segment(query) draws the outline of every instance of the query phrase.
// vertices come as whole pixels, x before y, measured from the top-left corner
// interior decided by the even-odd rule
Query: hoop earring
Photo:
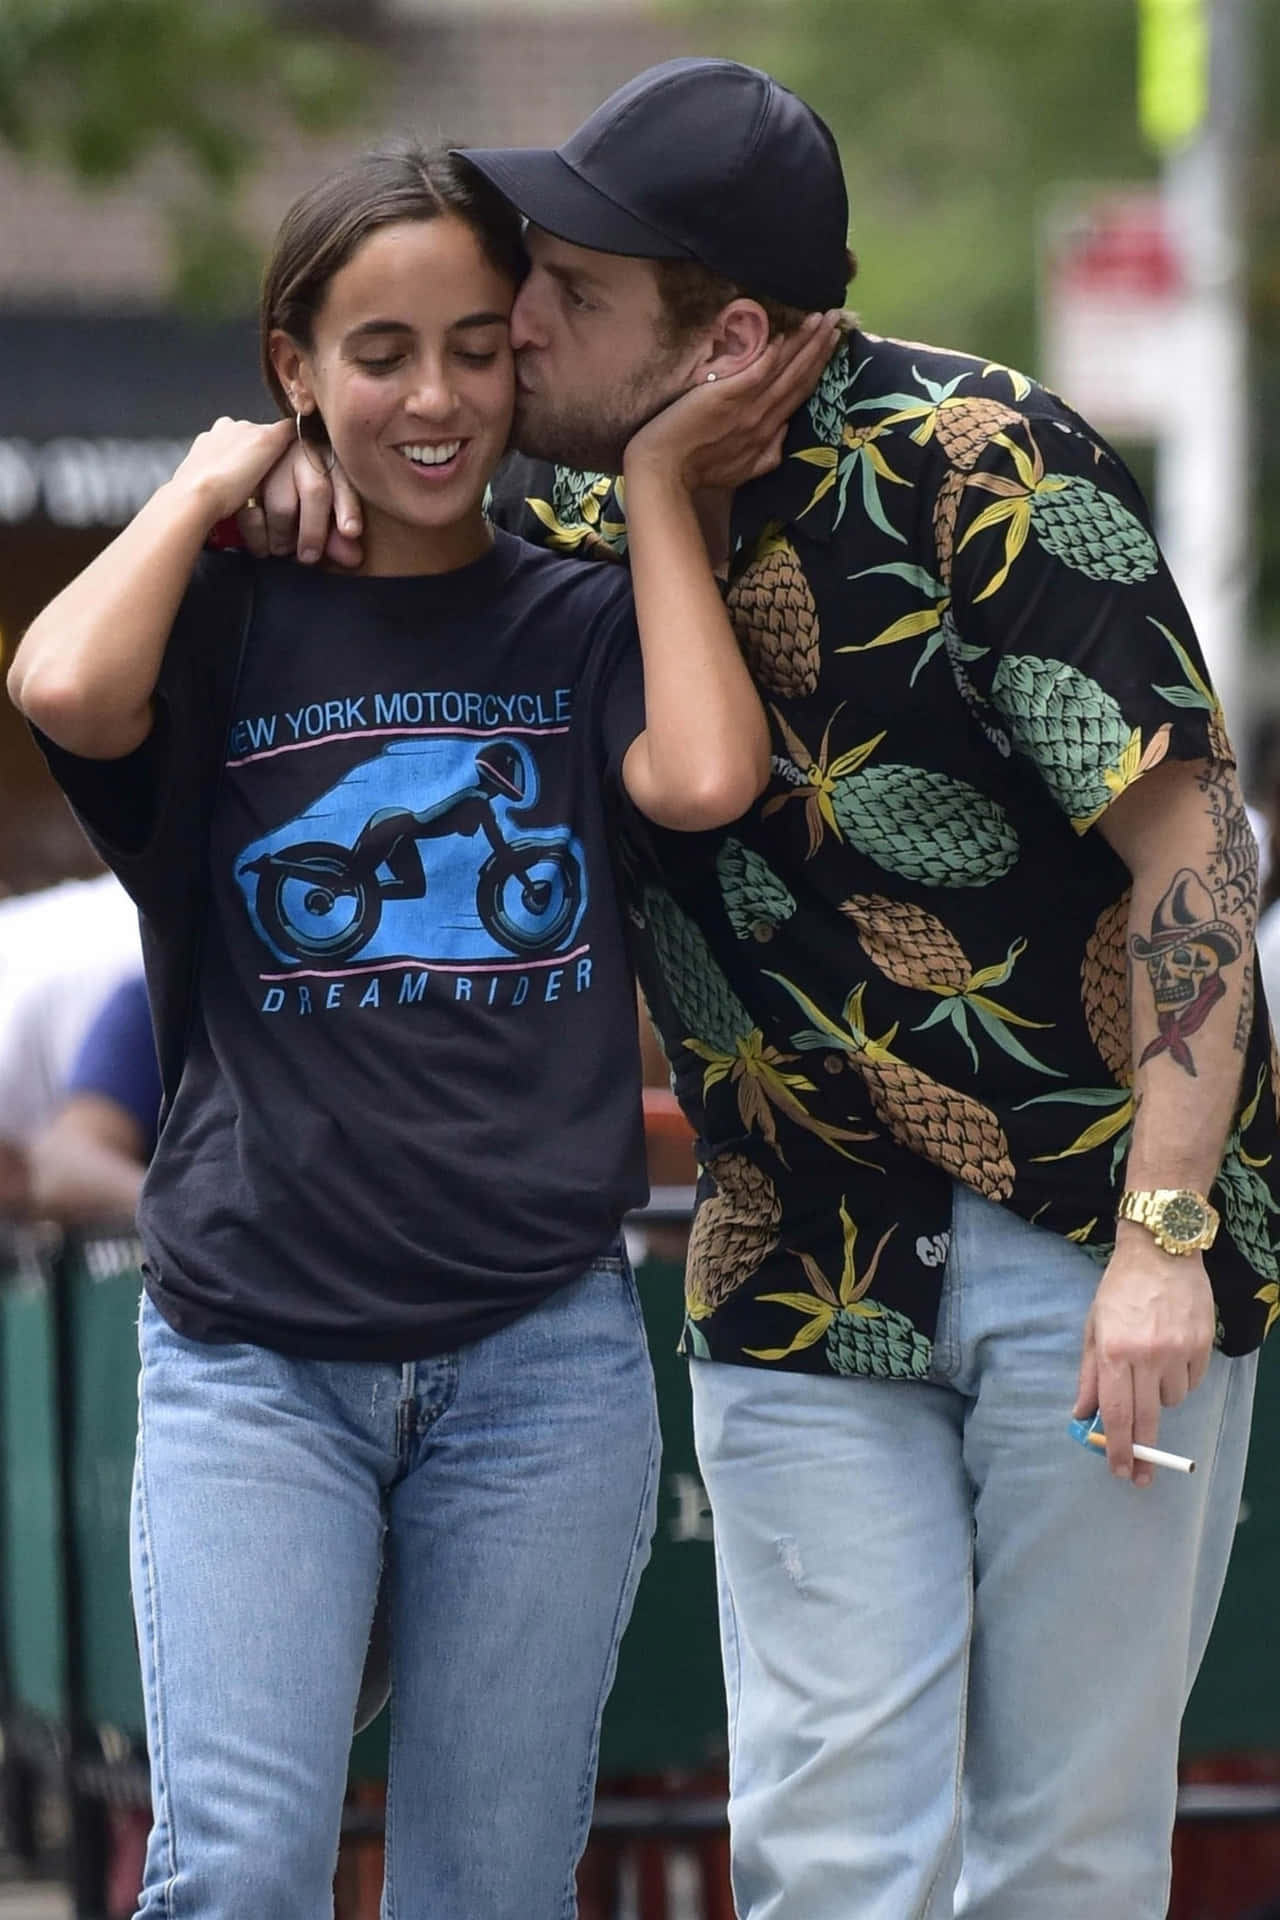
[[[301,446],[305,456],[314,470],[327,476],[332,470],[336,460],[336,452],[330,443],[328,451],[328,460],[319,464],[313,456],[312,444],[304,437],[303,424],[304,414],[300,410],[295,413],[295,429],[298,442]]]

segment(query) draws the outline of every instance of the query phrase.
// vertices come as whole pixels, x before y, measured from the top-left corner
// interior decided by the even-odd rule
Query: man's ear
[[[764,310],[756,301],[739,297],[722,309],[707,336],[694,373],[694,384],[705,381],[709,373],[715,373],[718,378],[744,370],[758,358],[768,344],[770,336],[770,322]]]
[[[294,412],[310,413],[316,407],[310,380],[307,356],[301,346],[283,329],[274,329],[269,336],[268,345],[272,365]]]

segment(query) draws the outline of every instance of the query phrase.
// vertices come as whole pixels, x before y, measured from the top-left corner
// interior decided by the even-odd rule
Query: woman
[[[121,536],[34,621],[8,682],[96,841],[141,906],[167,1106],[139,1217],[146,1256],[133,1569],[156,1809],[141,1914],[311,1920],[329,1906],[349,1739],[385,1543],[394,1653],[387,1838],[388,1912],[494,1920],[551,1920],[574,1911],[574,1869],[589,1827],[599,1717],[653,1523],[658,1438],[641,1320],[618,1229],[644,1192],[633,991],[606,847],[607,810],[625,803],[669,827],[701,829],[741,814],[767,778],[768,733],[704,559],[692,499],[700,435],[724,429],[724,388],[685,397],[638,433],[627,452],[635,609],[621,569],[580,567],[492,530],[481,500],[507,439],[514,384],[506,321],[523,264],[516,218],[464,161],[408,150],[365,157],[302,197],[285,220],[265,276],[261,320],[266,373],[287,422],[217,422]],[[208,526],[243,507],[296,430],[317,462],[339,459],[363,500],[365,557],[357,577],[202,551]]]

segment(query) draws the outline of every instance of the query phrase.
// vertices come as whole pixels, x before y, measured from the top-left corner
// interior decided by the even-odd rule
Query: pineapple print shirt
[[[749,813],[725,831],[681,836],[622,821],[624,859],[641,981],[699,1143],[702,1172],[689,1264],[685,1346],[696,1356],[800,1370],[918,1379],[929,1369],[956,1180],[1107,1259],[1134,1108],[1126,976],[1127,870],[1094,827],[1113,799],[1163,757],[1230,759],[1218,705],[1193,634],[1128,471],[1075,413],[1017,373],[964,356],[854,332],[790,426],[781,467],[736,496],[728,605],[772,722],[773,781]],[[1208,1259],[1227,1353],[1253,1349],[1278,1313],[1280,1160],[1269,1024],[1258,992],[1236,1120],[1214,1197],[1224,1223]],[[527,536],[587,557],[625,555],[625,503],[612,479],[512,460],[497,485],[494,512]],[[1245,848],[1215,876],[1219,909],[1238,903],[1250,866]]]

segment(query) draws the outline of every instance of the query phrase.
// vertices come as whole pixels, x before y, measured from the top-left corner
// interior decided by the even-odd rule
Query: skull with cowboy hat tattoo
[[[1220,918],[1211,892],[1191,869],[1179,869],[1153,913],[1150,940],[1137,933],[1131,936],[1130,952],[1146,964],[1155,1002],[1159,1032],[1142,1053],[1140,1065],[1165,1050],[1188,1074],[1197,1073],[1187,1041],[1202,1025],[1226,990],[1221,978],[1221,967],[1239,958],[1243,946],[1239,935],[1230,923]]]

